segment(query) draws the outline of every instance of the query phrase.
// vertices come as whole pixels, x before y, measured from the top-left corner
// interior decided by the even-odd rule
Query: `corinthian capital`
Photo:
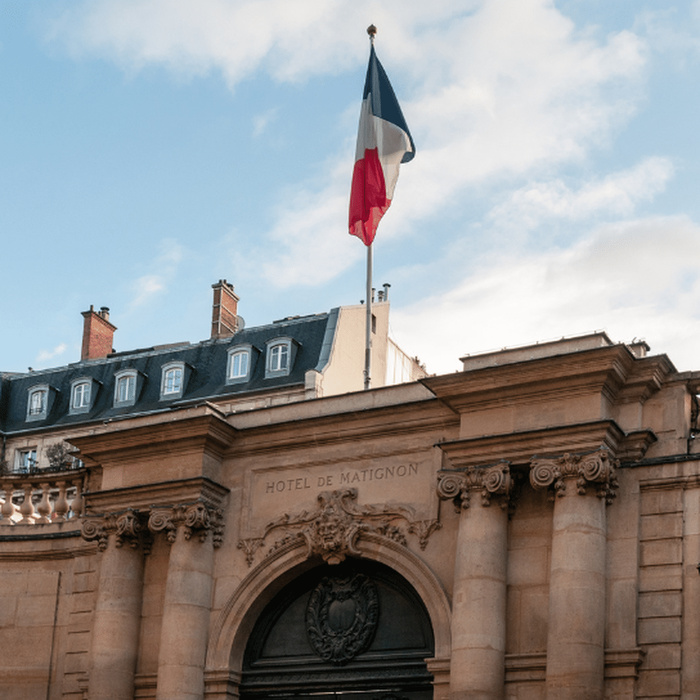
[[[564,496],[567,491],[567,482],[575,481],[577,494],[585,495],[588,486],[595,487],[597,497],[605,498],[607,503],[611,503],[617,483],[615,476],[615,462],[607,450],[601,449],[595,452],[586,454],[565,454],[560,457],[550,459],[544,458],[532,458],[530,465],[530,482],[535,489],[553,488],[557,496]]]
[[[184,538],[188,540],[196,535],[203,543],[209,533],[212,532],[212,540],[214,547],[220,547],[223,537],[223,514],[221,510],[209,508],[202,501],[187,505],[179,505],[165,509],[155,509],[151,512],[148,522],[148,528],[152,533],[164,532],[167,540],[171,544],[175,542],[178,527],[182,526]]]
[[[134,549],[143,546],[146,552],[149,550],[149,538],[144,528],[143,515],[138,511],[130,508],[120,513],[110,513],[99,516],[84,517],[81,526],[81,534],[84,539],[89,541],[96,540],[100,551],[104,551],[108,547],[109,535],[114,535],[114,543],[116,547],[121,547],[127,544]]]
[[[470,503],[470,496],[472,492],[479,492],[482,506],[489,507],[492,496],[500,496],[501,507],[506,507],[508,497],[511,491],[512,483],[509,464],[505,461],[494,465],[482,467],[471,467],[458,471],[441,471],[438,475],[437,491],[440,498],[453,500],[458,510],[469,508]]]

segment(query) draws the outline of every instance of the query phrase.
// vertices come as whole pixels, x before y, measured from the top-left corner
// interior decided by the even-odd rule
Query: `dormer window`
[[[288,371],[289,365],[289,347],[288,343],[280,343],[269,347],[268,368],[270,372],[284,372]]]
[[[49,392],[49,388],[47,385],[35,386],[29,390],[27,408],[27,420],[40,420],[45,419],[47,415]]]
[[[250,380],[255,363],[255,359],[260,351],[250,345],[239,345],[233,347],[228,350],[228,357],[226,379],[227,384],[244,382]]]
[[[90,378],[80,378],[72,382],[71,389],[71,394],[70,413],[83,413],[89,411],[92,403],[93,395],[93,380]]]
[[[266,355],[265,378],[271,378],[281,376],[285,376],[290,373],[297,347],[297,343],[292,338],[277,338],[268,342]]]
[[[182,362],[173,362],[163,366],[161,384],[161,399],[169,399],[182,397],[185,383],[185,373],[186,365]]]
[[[137,377],[137,370],[123,370],[115,375],[115,383],[114,406],[121,406],[134,405],[136,397]]]
[[[234,379],[246,377],[248,373],[249,359],[249,352],[246,350],[231,353],[229,360],[229,378]]]

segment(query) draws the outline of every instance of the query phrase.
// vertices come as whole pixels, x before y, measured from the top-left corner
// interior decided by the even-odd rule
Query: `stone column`
[[[98,520],[88,519],[83,521],[82,532],[84,538],[90,540],[96,539],[101,553],[91,648],[88,694],[89,700],[131,700],[134,696],[134,680],[138,655],[142,597],[144,553],[148,541],[141,538],[142,525],[137,513],[132,511]]]
[[[219,542],[215,533],[211,533],[212,518],[208,509],[201,502],[188,507],[179,507],[167,512],[154,510],[149,521],[151,531],[166,531],[171,547],[164,600],[158,664],[156,700],[202,700],[204,693],[204,671],[208,637],[213,582],[213,546]]]
[[[555,459],[534,459],[531,464],[530,481],[534,488],[546,488],[553,486],[555,495],[552,528],[552,545],[549,599],[546,680],[546,696],[548,700],[598,700],[604,696],[604,655],[606,604],[606,502],[611,501],[614,485],[614,468],[607,452],[601,450],[587,455],[568,455]]]
[[[511,482],[508,464],[503,463],[492,467],[471,467],[459,472],[443,472],[439,475],[438,492],[442,498],[453,498],[461,512],[455,557],[453,602],[450,698],[456,700],[469,697],[485,700],[500,700],[504,697],[506,626],[507,524],[507,497],[510,491]],[[492,496],[498,496],[499,504],[492,504]]]

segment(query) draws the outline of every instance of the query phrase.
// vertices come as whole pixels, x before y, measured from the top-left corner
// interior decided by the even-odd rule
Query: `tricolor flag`
[[[411,160],[415,153],[415,147],[393,89],[372,45],[364,90],[357,142],[350,200],[349,221],[349,233],[362,239],[366,246],[370,246],[374,239],[379,221],[390,205],[398,176],[400,164]]]

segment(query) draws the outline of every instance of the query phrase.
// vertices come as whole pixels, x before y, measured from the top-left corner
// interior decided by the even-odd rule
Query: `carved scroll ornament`
[[[318,555],[329,564],[339,564],[350,554],[359,555],[356,544],[362,532],[371,532],[381,535],[406,546],[407,542],[405,535],[395,522],[403,520],[408,523],[408,532],[418,535],[421,548],[425,548],[429,535],[440,526],[438,522],[414,520],[412,511],[407,507],[373,506],[359,506],[356,502],[358,493],[356,488],[321,492],[317,498],[320,507],[313,511],[304,511],[296,515],[287,514],[267,524],[262,537],[242,539],[237,546],[245,552],[248,565],[252,565],[257,550],[263,546],[268,535],[275,530],[284,531],[283,536],[274,542],[268,552],[268,556],[289,543],[302,540],[306,542],[309,556]]]
[[[139,511],[131,508],[121,513],[110,513],[98,516],[84,516],[81,526],[82,537],[88,541],[97,540],[99,551],[104,551],[108,544],[110,534],[114,534],[115,546],[120,547],[126,544],[132,547],[142,546],[146,552],[150,551],[153,534],[164,532],[167,542],[174,543],[178,527],[183,526],[185,540],[196,536],[203,542],[211,531],[214,548],[221,545],[223,534],[223,514],[221,510],[208,508],[202,501],[192,504],[175,506],[166,508],[154,508],[149,511]]]
[[[133,509],[129,509],[125,512],[96,517],[84,517],[81,526],[81,536],[88,541],[97,540],[99,551],[104,551],[108,544],[110,533],[115,535],[115,547],[121,547],[126,544],[133,548],[143,547],[148,552],[150,548],[150,538],[145,528],[144,515]]]
[[[206,540],[208,533],[212,533],[213,546],[217,548],[221,545],[223,537],[223,511],[207,507],[203,502],[199,501],[193,504],[175,506],[165,509],[153,509],[149,515],[148,527],[151,532],[164,532],[168,542],[172,544],[176,539],[178,527],[182,526],[185,539],[188,540],[195,536],[202,542]]]
[[[469,467],[463,470],[455,471],[441,471],[438,476],[437,492],[441,499],[454,501],[457,510],[467,509],[470,505],[470,496],[472,492],[479,492],[481,499],[481,505],[485,507],[490,506],[493,496],[499,497],[499,505],[504,508],[508,506],[508,500],[512,487],[512,481],[509,464],[505,461],[495,465],[480,467]]]
[[[575,480],[577,493],[581,496],[585,494],[589,486],[595,487],[597,496],[605,499],[608,504],[612,502],[618,485],[615,476],[615,470],[616,462],[611,457],[607,450],[602,449],[595,452],[582,455],[568,453],[554,459],[533,458],[530,465],[530,481],[533,488],[542,489],[552,487],[558,497],[566,496],[567,482]]]

